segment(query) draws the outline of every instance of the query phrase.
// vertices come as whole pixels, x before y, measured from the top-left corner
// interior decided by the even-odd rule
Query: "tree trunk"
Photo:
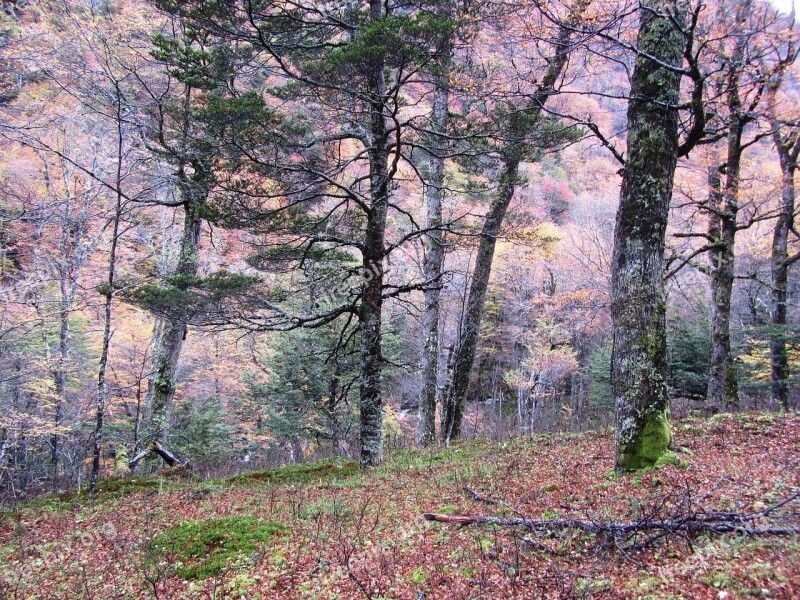
[[[560,28],[556,39],[553,43],[554,53],[548,62],[548,67],[536,92],[526,108],[514,111],[505,134],[509,141],[503,152],[498,191],[489,208],[484,220],[466,308],[462,320],[461,335],[452,357],[452,375],[449,380],[442,409],[442,436],[446,444],[460,436],[465,402],[476,352],[484,302],[490,278],[497,237],[500,233],[506,212],[517,186],[519,165],[523,157],[526,139],[537,127],[538,119],[547,101],[554,95],[557,82],[566,66],[571,48],[570,43],[573,27],[581,18],[588,2],[584,0],[579,0],[573,5],[571,21]]]
[[[178,318],[167,316],[163,319],[162,329],[154,355],[153,393],[151,407],[151,419],[157,441],[166,445],[169,415],[176,388],[176,369],[187,331],[187,324]],[[200,237],[202,226],[202,220],[199,215],[199,210],[207,194],[203,189],[197,196],[203,198],[200,201],[193,199],[194,194],[186,193],[187,200],[184,206],[185,216],[181,248],[174,274],[192,277],[196,276],[198,270]]]
[[[709,255],[711,263],[710,268],[712,305],[711,318],[712,351],[706,397],[706,405],[714,413],[729,409],[736,404],[738,394],[735,371],[732,359],[730,337],[730,317],[732,290],[734,279],[734,247],[736,228],[736,219],[729,214],[729,201],[722,192],[721,181],[721,169],[714,165],[709,168],[708,229],[709,240],[713,245]]]
[[[484,302],[489,282],[497,238],[500,234],[504,218],[518,182],[518,170],[520,159],[514,154],[504,159],[499,189],[487,212],[481,234],[466,307],[463,318],[461,337],[453,358],[453,370],[443,408],[442,437],[446,444],[460,437],[464,405],[470,381],[471,372],[476,352]]]
[[[619,206],[617,212],[612,263],[612,309],[613,329],[612,384],[616,408],[616,470],[637,469],[653,465],[673,441],[668,416],[666,334],[666,295],[664,281],[665,255],[665,236],[678,152],[678,110],[680,74],[660,64],[681,66],[685,41],[677,23],[684,21],[677,0],[650,0],[641,3],[638,47],[649,54],[637,56],[631,82],[631,91],[628,109],[628,157],[624,172]]]
[[[722,208],[718,211],[719,225],[719,236],[712,241],[716,244],[711,270],[712,308],[712,351],[706,400],[708,406],[714,409],[732,410],[738,407],[738,383],[731,350],[730,329],[731,301],[735,276],[735,238],[738,229],[737,225],[743,134],[747,117],[742,114],[742,104],[739,92],[739,80],[745,57],[745,48],[747,41],[744,30],[752,2],[747,0],[737,6],[736,23],[737,38],[728,74],[726,101],[730,120],[727,136],[727,151]]]
[[[435,443],[435,426],[438,389],[439,353],[439,330],[442,269],[444,257],[443,232],[437,229],[442,223],[442,206],[444,198],[445,159],[439,155],[443,149],[444,143],[442,137],[434,137],[431,143],[435,150],[430,154],[429,165],[430,173],[426,197],[427,227],[433,229],[428,232],[425,242],[425,253],[423,270],[426,283],[424,294],[425,306],[423,316],[422,330],[424,343],[421,362],[422,389],[419,407],[418,437],[420,445],[425,446]],[[434,98],[432,127],[437,134],[446,132],[449,120],[449,84],[446,71],[449,60],[445,60],[443,66],[443,72],[437,77]]]
[[[92,495],[96,490],[101,467],[102,447],[104,440],[104,417],[107,394],[107,386],[106,375],[111,337],[112,309],[115,281],[116,258],[122,209],[122,195],[121,191],[122,179],[122,121],[118,119],[118,139],[117,190],[115,212],[113,218],[111,245],[109,254],[106,287],[104,297],[104,320],[101,351],[98,372],[98,383],[95,407],[95,429],[93,435],[93,457],[89,488]]]
[[[385,79],[382,61],[377,61],[370,80],[370,146],[368,150],[370,170],[370,206],[368,211],[364,243],[363,264],[365,283],[359,316],[361,329],[360,352],[360,463],[362,468],[376,466],[382,461],[382,422],[383,412],[381,388],[382,351],[381,334],[384,272],[383,268],[385,233],[389,199],[388,133],[384,111],[385,101]],[[377,21],[382,18],[382,4],[380,0],[369,0],[371,20]]]
[[[164,460],[169,467],[179,466],[185,464],[175,455],[157,441],[155,441],[151,444],[150,449]]]
[[[54,431],[51,437],[51,460],[54,472],[53,477],[56,484],[59,474],[59,433],[64,417],[64,395],[66,387],[66,367],[69,356],[69,335],[70,331],[69,322],[70,309],[72,302],[66,286],[66,282],[62,275],[61,288],[61,309],[59,315],[60,328],[59,333],[59,354],[54,372],[55,414],[54,423]]]
[[[790,262],[788,251],[788,239],[794,221],[795,199],[794,176],[797,165],[797,154],[800,146],[796,140],[789,142],[785,140],[777,123],[773,123],[773,137],[779,158],[781,170],[781,209],[773,231],[771,262],[772,288],[771,293],[771,326],[770,340],[771,362],[771,382],[772,400],[786,412],[789,408],[789,364],[786,342],[788,273]]]

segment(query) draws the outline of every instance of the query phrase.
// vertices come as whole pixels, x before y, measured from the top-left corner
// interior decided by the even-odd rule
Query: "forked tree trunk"
[[[616,408],[616,468],[621,471],[652,466],[673,442],[668,417],[666,331],[666,295],[664,281],[665,257],[665,235],[678,153],[678,106],[681,76],[675,69],[681,67],[685,40],[678,26],[684,19],[685,5],[677,0],[650,0],[641,2],[638,47],[646,53],[637,57],[632,77],[628,116],[627,162],[624,169],[619,208],[617,212],[612,263],[612,310],[614,346],[612,360],[612,385]]]

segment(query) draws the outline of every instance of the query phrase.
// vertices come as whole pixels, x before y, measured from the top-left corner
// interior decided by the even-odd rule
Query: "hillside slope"
[[[422,513],[505,515],[633,520],[664,513],[653,508],[683,502],[690,506],[740,511],[760,510],[800,491],[800,417],[750,414],[683,421],[675,425],[680,457],[690,463],[618,478],[611,470],[613,434],[547,435],[492,445],[474,442],[450,450],[397,452],[381,468],[363,475],[352,462],[318,463],[200,483],[162,479],[107,480],[94,503],[75,493],[46,498],[6,512],[0,522],[0,598],[474,598],[535,597],[724,598],[749,597],[792,598],[800,588],[800,539],[796,536],[747,538],[737,534],[662,539],[644,550],[620,552],[613,542],[593,534],[564,532],[556,536],[535,535],[489,526],[460,527],[423,521]],[[799,500],[775,513],[797,512]]]

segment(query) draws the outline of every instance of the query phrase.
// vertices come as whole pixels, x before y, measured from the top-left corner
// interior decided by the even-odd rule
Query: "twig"
[[[466,485],[463,486],[463,490],[470,494],[474,500],[487,504],[494,505],[498,503],[497,501],[487,497],[483,496],[473,489]]]

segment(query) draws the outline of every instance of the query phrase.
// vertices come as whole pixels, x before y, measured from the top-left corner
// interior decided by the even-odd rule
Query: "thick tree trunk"
[[[424,292],[425,305],[422,326],[424,344],[421,362],[422,389],[419,407],[418,441],[424,446],[434,443],[436,437],[435,428],[437,399],[438,395],[439,347],[440,338],[439,329],[442,267],[444,258],[443,233],[437,229],[442,223],[442,206],[444,198],[445,159],[440,155],[444,145],[442,138],[435,138],[430,142],[434,148],[429,159],[429,179],[426,197],[427,225],[430,229],[425,240],[425,253],[423,271],[427,286]],[[449,89],[447,74],[443,73],[437,77],[434,99],[432,127],[437,133],[445,133],[448,127]]]
[[[151,418],[156,440],[166,445],[169,415],[176,388],[176,369],[187,331],[187,324],[179,319],[168,316],[163,319],[162,329],[154,355],[153,393],[151,407]],[[178,262],[174,274],[192,277],[196,276],[198,270],[200,237],[202,226],[202,220],[198,214],[202,201],[191,200],[191,195],[187,194],[189,198],[184,206],[185,213],[183,234]],[[200,195],[203,202],[207,194],[203,191]]]
[[[453,358],[453,370],[443,408],[442,429],[442,438],[448,445],[452,439],[460,438],[464,404],[470,381],[471,372],[476,352],[484,302],[490,278],[492,265],[497,239],[501,232],[503,222],[518,181],[518,169],[520,160],[515,154],[504,159],[499,189],[486,215],[480,237],[479,245],[467,302],[463,318],[461,336]]]
[[[382,422],[383,412],[381,388],[382,354],[381,329],[382,322],[383,262],[385,251],[385,232],[389,198],[388,133],[384,111],[385,103],[385,79],[382,61],[378,61],[370,81],[370,146],[368,150],[370,169],[370,205],[367,216],[363,255],[363,264],[365,283],[360,309],[361,338],[360,343],[360,461],[362,468],[376,466],[381,462],[383,449]],[[370,16],[376,21],[382,18],[382,3],[378,0],[370,0]]]
[[[666,334],[666,295],[664,283],[665,253],[665,236],[678,152],[678,111],[680,75],[663,64],[681,67],[685,40],[677,24],[683,21],[677,0],[650,0],[641,3],[638,47],[649,55],[640,54],[635,62],[628,112],[628,158],[624,171],[619,208],[617,212],[612,263],[612,309],[613,329],[612,384],[616,408],[616,468],[621,471],[652,466],[673,442],[668,417]]]
[[[797,164],[797,141],[792,147],[783,137],[778,123],[773,123],[774,132],[773,137],[779,157],[781,169],[781,209],[773,231],[771,262],[772,288],[771,293],[771,329],[770,340],[771,362],[771,382],[772,400],[785,411],[789,409],[789,365],[786,341],[788,272],[790,264],[788,249],[789,234],[794,222],[795,199],[794,176]]]

